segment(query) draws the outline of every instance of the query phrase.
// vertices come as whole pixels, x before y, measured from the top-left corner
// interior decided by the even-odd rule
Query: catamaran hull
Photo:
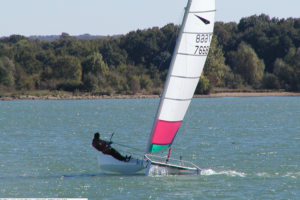
[[[98,165],[101,170],[118,173],[123,174],[133,174],[145,169],[144,164],[144,160],[141,159],[131,158],[129,162],[126,162],[120,161],[116,159],[109,155],[104,155],[106,154],[99,153],[98,158]]]
[[[158,162],[151,162],[149,161],[147,168],[145,172],[145,175],[186,175],[199,175],[201,174],[201,170],[193,167],[189,167],[177,165],[170,164]]]

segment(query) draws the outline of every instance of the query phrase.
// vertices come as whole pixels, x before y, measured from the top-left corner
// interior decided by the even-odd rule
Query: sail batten
[[[213,34],[213,32],[196,32],[198,33],[192,32],[182,32],[185,34]]]
[[[188,56],[195,56],[200,57],[198,56],[203,56],[207,57],[207,55],[197,55],[184,53],[179,53],[177,54]]]
[[[207,11],[191,11],[188,13],[202,13],[215,12],[217,10],[211,10]]]
[[[180,76],[178,76],[172,75],[171,77],[181,78],[192,79],[196,79],[200,78],[200,76],[196,77]]]
[[[189,101],[193,98],[187,99],[174,99],[166,97],[165,99],[173,100],[178,101]]]
[[[209,51],[213,33],[215,8],[215,0],[189,0],[187,5],[186,10],[181,28],[179,32],[177,42],[174,51],[170,66],[158,109],[149,140],[146,150],[146,154],[155,152],[171,146],[184,118],[200,78]]]

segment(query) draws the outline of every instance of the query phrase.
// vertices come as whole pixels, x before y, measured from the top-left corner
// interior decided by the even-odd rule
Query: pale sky
[[[112,35],[123,34],[140,29],[144,29],[151,28],[155,26],[160,28],[169,23],[180,24],[184,8],[187,4],[187,0],[0,0],[0,37],[14,34],[18,34],[26,36],[35,35],[60,35],[63,31],[72,35],[79,35],[87,33],[94,35]],[[216,21],[220,21],[227,22],[234,21],[238,23],[241,18],[263,13],[271,17],[286,18],[291,17],[296,18],[300,18],[300,0],[216,0]]]

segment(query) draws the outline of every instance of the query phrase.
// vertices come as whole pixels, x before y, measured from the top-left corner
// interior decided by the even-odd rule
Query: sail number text
[[[196,44],[195,48],[196,46],[196,50],[194,54],[207,55],[209,51],[209,46],[197,46]]]
[[[196,43],[204,43],[211,42],[212,34],[197,34],[196,37]]]
[[[205,43],[210,43],[212,38],[212,34],[197,34],[196,37],[196,41],[197,45],[195,45],[196,50],[195,50],[194,54],[207,55],[209,51],[209,46],[206,46],[198,45],[199,43],[205,45]]]

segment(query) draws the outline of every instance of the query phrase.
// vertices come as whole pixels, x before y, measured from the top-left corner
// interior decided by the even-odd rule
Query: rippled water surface
[[[95,132],[102,132],[102,137],[109,139],[114,132],[113,141],[116,143],[125,144],[144,151],[149,136],[159,100],[155,99],[85,100],[4,101],[0,102],[0,198],[27,198],[60,197],[98,199],[254,199],[299,199],[300,171],[300,97],[252,97],[250,98],[199,98],[192,101],[184,122],[173,145],[172,156],[177,159],[182,153],[183,159],[191,161],[203,169],[201,176],[153,176],[147,177],[142,173],[135,175],[120,175],[100,171],[97,165],[97,152],[91,147],[91,141]],[[116,144],[114,148],[122,148]]]

